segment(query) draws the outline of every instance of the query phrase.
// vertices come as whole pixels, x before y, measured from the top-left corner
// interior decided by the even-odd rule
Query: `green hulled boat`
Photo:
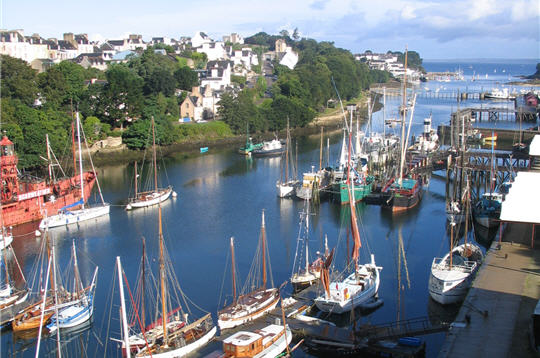
[[[249,155],[253,150],[262,148],[263,144],[264,143],[253,144],[252,139],[253,138],[249,137],[246,142],[245,146],[239,148],[239,152],[240,154]]]
[[[354,185],[353,194],[354,199],[355,203],[362,200],[371,193],[374,179],[373,176],[366,176],[363,180],[359,181],[355,181]],[[349,204],[349,190],[346,179],[343,179],[339,184],[339,198],[341,205]]]

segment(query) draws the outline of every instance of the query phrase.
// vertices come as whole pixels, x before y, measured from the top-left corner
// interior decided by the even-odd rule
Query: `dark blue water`
[[[234,148],[217,150],[210,147],[208,154],[177,153],[164,159],[160,173],[162,183],[171,183],[179,196],[163,204],[164,234],[169,255],[184,293],[199,306],[215,315],[225,295],[230,295],[230,277],[225,275],[230,237],[235,236],[237,264],[242,279],[247,276],[259,236],[262,210],[265,210],[266,226],[273,280],[276,286],[289,279],[293,263],[300,211],[305,203],[295,200],[277,198],[275,184],[280,174],[280,158],[246,158],[237,154]],[[65,268],[69,262],[72,239],[77,245],[82,278],[88,281],[95,266],[100,267],[93,323],[84,332],[64,337],[64,355],[81,356],[81,350],[87,356],[121,356],[117,346],[109,337],[120,338],[119,303],[117,284],[115,277],[115,258],[120,255],[130,284],[134,287],[141,255],[141,238],[145,236],[149,258],[153,259],[152,266],[157,269],[157,209],[142,209],[126,212],[123,205],[130,192],[133,172],[132,164],[101,167],[98,171],[104,197],[113,205],[109,218],[75,227],[50,230],[57,246],[60,267]],[[445,197],[445,182],[435,175],[426,187],[424,197],[419,207],[404,215],[394,216],[377,206],[359,205],[358,209],[363,246],[361,260],[366,261],[370,252],[375,254],[377,264],[383,267],[379,295],[385,304],[370,315],[360,318],[360,323],[385,323],[403,319],[452,314],[430,300],[427,288],[430,266],[434,256],[443,256],[449,247],[444,207]],[[328,236],[329,245],[338,247],[336,266],[345,266],[345,243],[349,212],[331,201],[324,201],[314,210],[310,247],[321,250],[324,236]],[[37,257],[42,238],[33,237],[34,227],[19,228],[13,245],[28,277]],[[448,121],[450,112],[456,106],[453,101],[419,100],[416,108],[412,133],[421,132],[423,118],[433,113],[434,125]],[[318,166],[320,137],[316,135],[298,138],[300,153],[298,157],[300,172],[309,171],[312,165]],[[1,356],[35,356],[35,341],[16,338],[8,331],[1,336]],[[425,336],[428,357],[436,355],[444,339],[444,333]],[[341,138],[339,130],[330,135],[330,157],[337,160]],[[509,74],[526,74],[534,72],[535,63],[524,66],[508,64],[506,68]],[[52,355],[56,345],[54,338],[48,338],[42,343],[41,356]],[[424,63],[427,70],[456,69],[456,64]],[[387,118],[396,112],[399,98],[387,100]],[[373,116],[373,128],[381,128],[383,113],[379,112]],[[450,82],[444,84],[461,88],[467,84]],[[433,82],[421,85],[433,87],[441,84]],[[306,356],[305,352],[298,350],[294,356]],[[193,316],[202,314],[195,308]],[[466,74],[471,69],[461,66]]]

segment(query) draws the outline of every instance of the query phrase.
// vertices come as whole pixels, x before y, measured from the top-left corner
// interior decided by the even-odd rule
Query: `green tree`
[[[101,96],[95,100],[100,101],[103,111],[102,115],[111,126],[112,128],[120,126],[129,118],[137,118],[140,114],[142,110],[143,98],[143,89],[144,81],[137,73],[125,65],[121,64],[117,64],[110,67],[106,73],[108,82],[105,86]]]
[[[5,55],[0,55],[0,71],[2,98],[8,97],[22,101],[25,105],[33,105],[37,97],[38,90],[37,81],[37,72],[28,65],[25,61]]]
[[[174,72],[174,76],[177,84],[177,88],[190,91],[193,87],[198,85],[198,77],[197,73],[186,66],[187,67],[182,67],[178,69]]]

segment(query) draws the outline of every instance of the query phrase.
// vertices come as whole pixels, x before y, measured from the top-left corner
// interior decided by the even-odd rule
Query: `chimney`
[[[75,41],[74,34],[72,33],[64,33],[63,36],[64,41],[71,43],[76,49],[77,47],[77,42]]]

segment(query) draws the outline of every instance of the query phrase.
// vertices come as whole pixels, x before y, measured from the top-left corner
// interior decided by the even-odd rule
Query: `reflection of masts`
[[[401,301],[401,291],[402,287],[401,282],[401,263],[403,260],[403,267],[405,272],[408,290],[411,287],[407,261],[404,248],[402,232],[402,225],[400,225],[398,233],[398,288],[397,311],[397,321],[400,321]]]

